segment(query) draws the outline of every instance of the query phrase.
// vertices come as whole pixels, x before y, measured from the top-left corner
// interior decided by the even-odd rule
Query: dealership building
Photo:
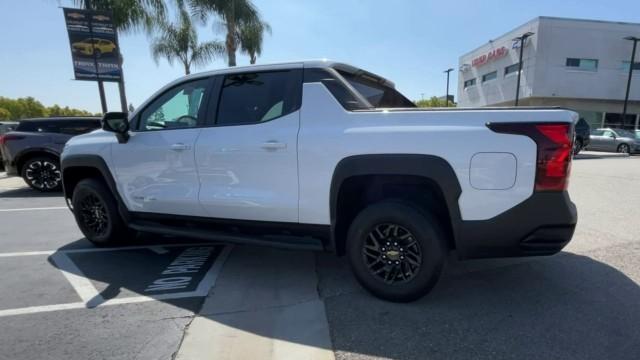
[[[575,110],[593,127],[624,127],[630,129],[640,129],[640,43],[637,50],[626,118],[622,118],[623,107],[630,64],[633,42],[623,38],[631,36],[640,37],[640,24],[550,17],[538,17],[495,39],[459,57],[458,98],[458,107],[513,106],[515,99],[521,41],[514,39],[528,32],[534,33],[524,41],[522,68],[519,95],[519,106],[559,106]]]

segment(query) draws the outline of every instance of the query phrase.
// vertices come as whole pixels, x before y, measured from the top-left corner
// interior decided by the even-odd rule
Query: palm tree
[[[268,23],[261,21],[261,22],[245,24],[240,27],[239,35],[239,39],[241,51],[250,56],[250,64],[255,64],[257,57],[261,55],[262,50],[263,36],[264,32],[271,33],[271,28]]]
[[[73,0],[78,7],[88,9],[110,11],[113,13],[113,19],[115,27],[120,31],[127,32],[143,29],[149,32],[154,28],[156,21],[165,19],[166,13],[166,6],[164,0]]]
[[[198,38],[196,30],[193,26],[190,16],[182,6],[179,10],[179,24],[163,23],[157,25],[161,31],[161,35],[153,40],[151,47],[151,51],[156,65],[161,57],[165,57],[171,66],[174,60],[181,62],[184,67],[185,75],[191,74],[191,66],[201,66],[214,59],[216,56],[224,54],[225,48],[222,42],[218,41],[210,41],[202,43],[198,43]]]
[[[190,0],[191,7],[194,14],[198,15],[203,21],[207,20],[211,14],[215,14],[219,16],[223,25],[226,29],[226,35],[225,44],[228,61],[228,66],[236,66],[236,53],[240,40],[240,29],[245,25],[262,23],[259,12],[250,0]]]

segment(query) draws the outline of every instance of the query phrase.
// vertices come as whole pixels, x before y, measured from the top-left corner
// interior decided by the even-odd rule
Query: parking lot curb
[[[13,176],[12,177],[8,177],[5,175],[0,175],[0,193],[4,191],[18,189],[26,187],[26,185],[21,177],[17,177]]]

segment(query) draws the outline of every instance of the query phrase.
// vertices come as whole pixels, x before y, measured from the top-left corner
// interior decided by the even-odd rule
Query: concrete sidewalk
[[[260,247],[245,247],[239,246],[234,249],[214,287],[205,301],[199,315],[193,321],[188,328],[176,358],[180,360],[217,359],[298,359],[333,360],[334,355],[323,301],[319,297],[317,289],[318,280],[316,275],[314,254],[309,252],[284,251]]]
[[[11,190],[23,188],[28,187],[24,181],[21,177],[15,176],[8,177],[5,172],[0,172],[0,191]]]

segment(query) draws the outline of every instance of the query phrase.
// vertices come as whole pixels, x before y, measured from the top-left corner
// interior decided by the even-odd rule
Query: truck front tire
[[[418,299],[428,293],[435,285],[441,273],[446,255],[446,240],[438,223],[431,214],[407,202],[391,200],[378,203],[368,206],[357,215],[350,227],[347,240],[347,255],[353,271],[360,284],[376,296],[393,302],[408,302]]]
[[[117,244],[122,242],[128,237],[130,232],[120,216],[116,201],[113,195],[103,182],[97,179],[90,178],[82,180],[75,187],[72,198],[73,212],[77,223],[81,231],[90,242],[97,246],[108,246]]]

